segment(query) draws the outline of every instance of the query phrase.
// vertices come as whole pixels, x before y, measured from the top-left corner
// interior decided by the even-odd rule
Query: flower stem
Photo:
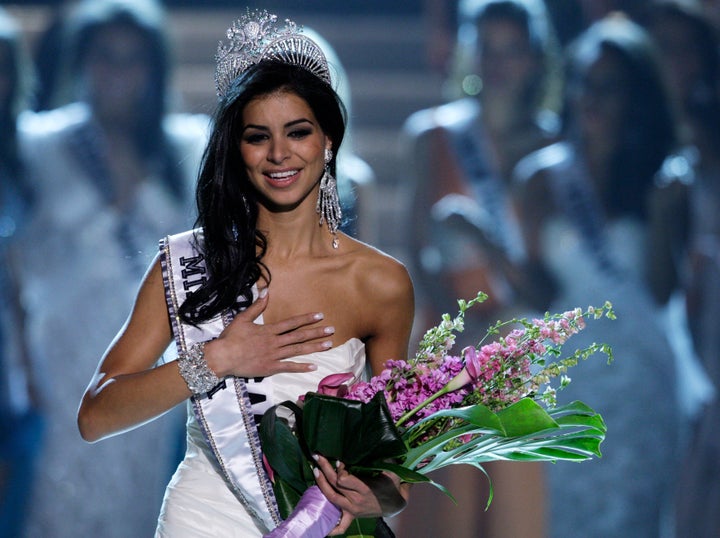
[[[437,392],[422,402],[417,406],[400,417],[397,421],[395,425],[398,427],[408,420],[420,410],[428,405],[441,396],[448,392],[448,384],[441,389]]]

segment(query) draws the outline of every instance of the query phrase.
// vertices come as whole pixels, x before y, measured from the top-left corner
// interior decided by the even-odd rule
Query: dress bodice
[[[317,370],[306,373],[282,373],[264,378],[260,381],[251,379],[247,381],[248,391],[253,394],[253,410],[256,415],[260,415],[272,406],[287,400],[295,402],[308,392],[317,390],[319,382],[328,375],[347,372],[353,373],[356,379],[363,379],[365,375],[365,366],[366,362],[364,342],[357,338],[353,338],[340,345],[325,351],[294,357],[286,360],[297,362],[308,362],[317,365]],[[188,439],[195,445],[201,448],[212,461],[212,457],[193,412],[189,408],[188,419]]]
[[[317,365],[317,370],[305,374],[289,373],[283,373],[272,376],[262,382],[269,381],[272,387],[272,395],[270,399],[276,403],[287,400],[295,401],[307,392],[317,390],[318,384],[325,377],[332,374],[350,372],[354,374],[356,379],[364,378],[365,362],[365,345],[359,338],[353,338],[334,348],[324,351],[296,357],[287,360],[298,362],[309,362]]]

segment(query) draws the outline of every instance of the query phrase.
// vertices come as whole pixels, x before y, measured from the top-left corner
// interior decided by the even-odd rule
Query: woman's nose
[[[271,144],[269,149],[268,156],[268,160],[276,164],[283,162],[288,156],[289,152],[287,144],[283,141],[274,140]]]

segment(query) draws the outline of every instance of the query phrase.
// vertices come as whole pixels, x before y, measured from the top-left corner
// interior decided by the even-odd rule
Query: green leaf
[[[521,462],[546,461],[553,463],[560,460],[565,461],[577,462],[586,461],[588,457],[575,452],[560,450],[562,449],[540,447],[535,449],[524,452],[507,452],[504,459]]]
[[[276,475],[273,484],[273,489],[282,519],[287,519],[302,496],[284,480],[279,476]]]
[[[526,398],[497,413],[493,413],[479,404],[465,409],[437,412],[434,416],[452,416],[455,420],[446,432],[427,441],[418,443],[409,450],[403,464],[425,475],[450,464],[470,464],[484,471],[481,463],[497,460],[532,461],[554,461],[558,460],[581,461],[601,455],[599,447],[605,435],[605,425],[600,416],[583,402],[574,402],[566,406],[547,411],[530,398]]]
[[[528,398],[523,398],[517,402],[498,412],[497,415],[501,422],[504,430],[507,437],[516,437],[523,436],[547,429],[557,428],[558,425],[539,404],[532,399]]]
[[[414,483],[431,482],[431,480],[425,475],[398,464],[380,461],[367,465],[369,466],[353,466],[352,470],[353,472],[369,474],[378,471],[388,471],[397,475],[403,482]]]
[[[503,425],[499,417],[488,408],[480,404],[476,404],[471,406],[440,410],[435,412],[430,416],[419,421],[403,434],[404,439],[410,437],[413,432],[429,421],[441,418],[458,418],[478,428],[490,431],[503,432]]]
[[[291,487],[301,494],[310,484],[314,483],[312,471],[297,438],[286,422],[277,415],[278,406],[274,406],[267,411],[262,418],[259,430],[264,455],[276,475],[280,476]]]
[[[548,412],[558,424],[570,424],[574,422],[590,426],[604,433],[608,430],[601,416],[586,404],[580,401],[574,401],[566,405],[552,409]]]
[[[341,536],[345,538],[374,538],[378,520],[377,518],[358,518],[353,521],[345,533]]]
[[[350,466],[403,456],[407,452],[407,448],[394,423],[382,393],[378,393],[370,402],[366,403],[324,395],[308,394],[303,409],[303,434],[309,450],[331,459],[337,459]]]

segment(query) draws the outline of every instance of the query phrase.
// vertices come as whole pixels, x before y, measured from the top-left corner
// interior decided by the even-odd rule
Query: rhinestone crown
[[[276,60],[303,68],[330,84],[330,74],[327,59],[319,46],[309,38],[301,34],[302,29],[287,18],[283,27],[277,25],[277,16],[264,10],[249,11],[234,22],[226,33],[228,44],[219,43],[216,58],[215,80],[217,95],[222,98],[227,92],[232,82],[236,78],[251,66],[263,60]]]

